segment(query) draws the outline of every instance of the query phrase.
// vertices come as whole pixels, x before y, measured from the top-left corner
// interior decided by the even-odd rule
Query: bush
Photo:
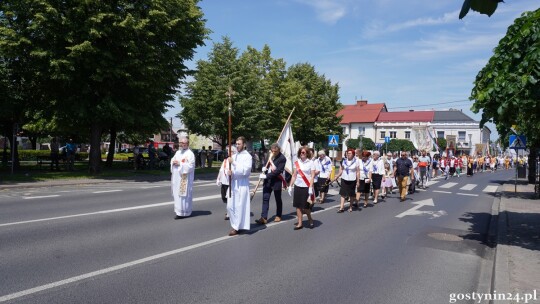
[[[38,156],[50,156],[50,151],[48,150],[20,150],[18,151],[19,155],[19,160],[22,161],[35,161]],[[75,154],[75,161],[84,161],[88,159],[88,152],[79,152]]]

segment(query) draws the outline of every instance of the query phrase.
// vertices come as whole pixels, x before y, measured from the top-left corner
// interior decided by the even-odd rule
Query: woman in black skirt
[[[341,187],[339,193],[341,197],[340,206],[338,213],[343,213],[345,200],[348,196],[350,199],[349,212],[352,212],[352,207],[356,200],[356,188],[358,183],[359,177],[359,162],[355,156],[355,149],[348,149],[346,152],[346,158],[342,160],[340,168],[338,173],[332,182],[337,180],[341,176]]]
[[[357,196],[356,198],[359,203],[362,197],[364,198],[364,207],[368,207],[368,201],[372,180],[372,175],[373,169],[372,167],[373,163],[373,159],[370,158],[371,154],[369,151],[363,151],[361,154],[361,160],[359,164],[359,179],[357,191]],[[380,189],[380,182],[379,187]]]
[[[309,227],[313,229],[314,225],[311,213],[311,207],[314,202],[313,182],[315,174],[315,165],[311,158],[311,154],[309,148],[304,146],[298,150],[297,154],[298,160],[293,165],[293,172],[288,191],[291,196],[291,190],[294,184],[293,205],[296,209],[297,217],[298,221],[293,230],[298,230],[303,228],[302,218],[304,213],[307,215],[309,223]]]

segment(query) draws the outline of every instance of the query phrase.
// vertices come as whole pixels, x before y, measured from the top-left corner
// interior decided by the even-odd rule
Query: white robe
[[[232,198],[229,198],[227,204],[227,208],[230,220],[231,226],[234,230],[250,230],[250,184],[249,180],[252,164],[252,156],[247,151],[243,150],[242,152],[238,153],[233,156],[231,190],[232,188]]]
[[[189,149],[184,150],[178,150],[171,160],[171,189],[174,202],[174,210],[177,216],[190,216],[192,212],[193,187],[195,164],[195,158],[194,153]],[[182,180],[182,175],[184,175],[187,181],[186,190],[184,196],[180,191]],[[177,160],[180,163],[177,166],[173,165],[173,160]]]

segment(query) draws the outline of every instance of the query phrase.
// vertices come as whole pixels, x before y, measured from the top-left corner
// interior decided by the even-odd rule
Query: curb
[[[495,242],[496,242],[492,281],[492,288],[491,293],[497,293],[497,294],[510,292],[510,286],[509,267],[507,237],[508,220],[506,210],[503,194],[500,191],[504,184],[499,187],[498,192],[498,197],[494,200],[498,201],[498,205],[496,209],[497,215],[496,235]],[[510,303],[510,301],[497,301],[497,303]],[[492,300],[490,303],[494,303]]]

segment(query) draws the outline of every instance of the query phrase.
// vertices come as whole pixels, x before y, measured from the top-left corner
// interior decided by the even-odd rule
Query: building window
[[[359,135],[364,136],[365,134],[365,127],[358,127],[358,131]]]
[[[437,131],[437,138],[444,138],[444,131]]]
[[[464,131],[459,131],[458,134],[458,141],[461,142],[465,142],[466,140],[466,132]]]
[[[347,132],[347,128],[345,127],[343,127],[343,132],[341,132],[345,135],[349,134]]]
[[[405,131],[405,139],[410,139],[411,137],[410,138],[411,132],[409,131]]]
[[[397,132],[395,131],[390,131],[389,134],[390,134],[390,138],[397,138]]]
[[[381,131],[380,134],[380,138],[383,139],[386,137],[386,132],[385,131]]]

